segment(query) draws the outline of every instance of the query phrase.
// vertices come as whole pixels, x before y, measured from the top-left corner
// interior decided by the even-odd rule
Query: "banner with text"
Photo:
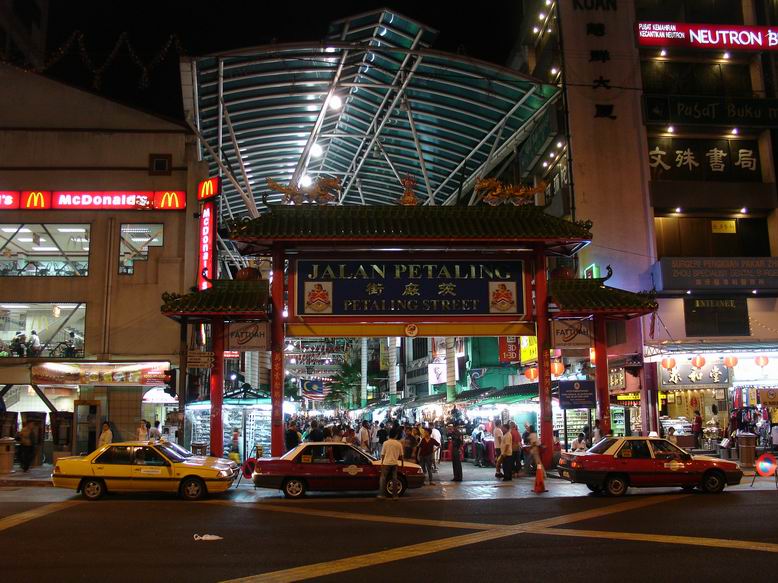
[[[724,24],[704,24],[682,23],[648,22],[638,22],[635,27],[639,46],[676,47],[707,49],[729,49],[745,51],[755,51],[778,50],[778,28],[759,26],[747,26]]]
[[[588,409],[596,407],[596,398],[595,385],[594,381],[559,381],[559,401],[561,409]]]
[[[728,139],[685,139],[662,137],[648,137],[648,161],[652,180],[673,180],[757,182],[762,180],[760,158],[758,143],[754,140]]]

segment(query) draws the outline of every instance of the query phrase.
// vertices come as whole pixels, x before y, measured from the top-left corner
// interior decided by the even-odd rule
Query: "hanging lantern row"
[[[552,375],[557,376],[561,376],[564,372],[566,367],[563,363],[559,361],[551,362],[551,371]]]
[[[666,370],[671,370],[675,368],[676,366],[676,362],[674,358],[670,357],[666,357],[661,360],[661,366]]]
[[[539,373],[538,368],[536,367],[532,367],[525,369],[524,374],[525,377],[532,382],[536,381],[538,379]]]
[[[766,356],[759,356],[755,358],[755,363],[759,366],[763,368],[769,363],[769,358]]]
[[[671,357],[664,357],[660,363],[662,368],[666,370],[671,370],[675,368],[677,363],[675,359]],[[735,368],[739,361],[737,357],[733,356],[727,356],[723,358],[723,364],[729,368]],[[706,362],[705,357],[698,355],[691,360],[691,365],[696,368],[703,368]],[[764,368],[769,362],[769,357],[762,355],[756,357],[754,360],[757,365]]]
[[[706,362],[705,358],[700,355],[696,355],[691,361],[692,366],[699,369],[703,368],[705,366]]]
[[[724,364],[729,368],[733,368],[737,366],[738,362],[738,358],[733,356],[728,356],[723,359]]]

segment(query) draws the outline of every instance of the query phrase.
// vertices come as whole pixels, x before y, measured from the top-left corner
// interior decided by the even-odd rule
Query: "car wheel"
[[[400,497],[404,495],[407,489],[407,482],[404,477],[398,476],[397,480],[387,480],[386,482],[384,495],[388,497],[393,497],[395,496]]]
[[[706,493],[719,493],[725,488],[725,479],[722,473],[717,471],[710,471],[703,476],[701,486]]]
[[[605,489],[610,496],[619,497],[624,495],[628,488],[628,481],[625,475],[618,474],[608,476],[605,482]]]
[[[105,492],[105,485],[103,481],[98,479],[85,479],[81,485],[81,493],[84,498],[91,501],[97,500],[103,496]]]
[[[305,493],[305,483],[302,479],[296,478],[289,478],[284,483],[282,489],[285,497],[295,499],[303,497]]]
[[[206,488],[204,483],[199,478],[189,477],[182,480],[180,487],[180,495],[186,500],[195,501],[204,497],[206,493]]]
[[[587,483],[586,485],[589,490],[595,493],[601,493],[603,489],[601,485],[599,485],[591,483]]]

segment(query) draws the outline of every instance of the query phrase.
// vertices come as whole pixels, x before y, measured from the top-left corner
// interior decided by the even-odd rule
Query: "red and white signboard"
[[[198,290],[204,290],[213,286],[208,280],[215,278],[215,272],[214,268],[215,262],[215,232],[216,228],[215,221],[215,204],[212,200],[202,204],[199,227],[198,264],[198,273],[197,286]]]
[[[639,46],[658,47],[683,47],[688,48],[751,51],[778,50],[778,28],[759,26],[747,26],[679,23],[639,22],[636,26],[636,33]]]
[[[30,190],[32,191],[0,191],[0,210],[142,210],[182,210],[186,208],[186,193],[182,191],[53,191]]]
[[[520,337],[516,336],[502,337],[502,336],[498,338],[499,354],[499,361],[504,363],[519,362],[520,360]]]
[[[206,200],[221,194],[221,177],[212,177],[202,181],[198,185],[198,200]]]

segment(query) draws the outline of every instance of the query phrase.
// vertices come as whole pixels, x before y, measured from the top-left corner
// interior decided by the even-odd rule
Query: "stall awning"
[[[177,319],[181,317],[208,318],[215,316],[228,316],[232,319],[257,320],[268,319],[268,306],[269,288],[267,280],[247,281],[226,280],[213,282],[213,287],[183,295],[168,293],[163,294],[161,310],[162,314],[171,318]]]
[[[651,313],[657,310],[658,305],[652,294],[646,293],[637,293],[610,287],[603,284],[608,278],[597,278],[595,279],[552,279],[549,283],[549,293],[551,301],[555,304],[557,309],[553,313],[553,317],[588,317],[594,315],[602,315],[611,319],[629,319]]]

